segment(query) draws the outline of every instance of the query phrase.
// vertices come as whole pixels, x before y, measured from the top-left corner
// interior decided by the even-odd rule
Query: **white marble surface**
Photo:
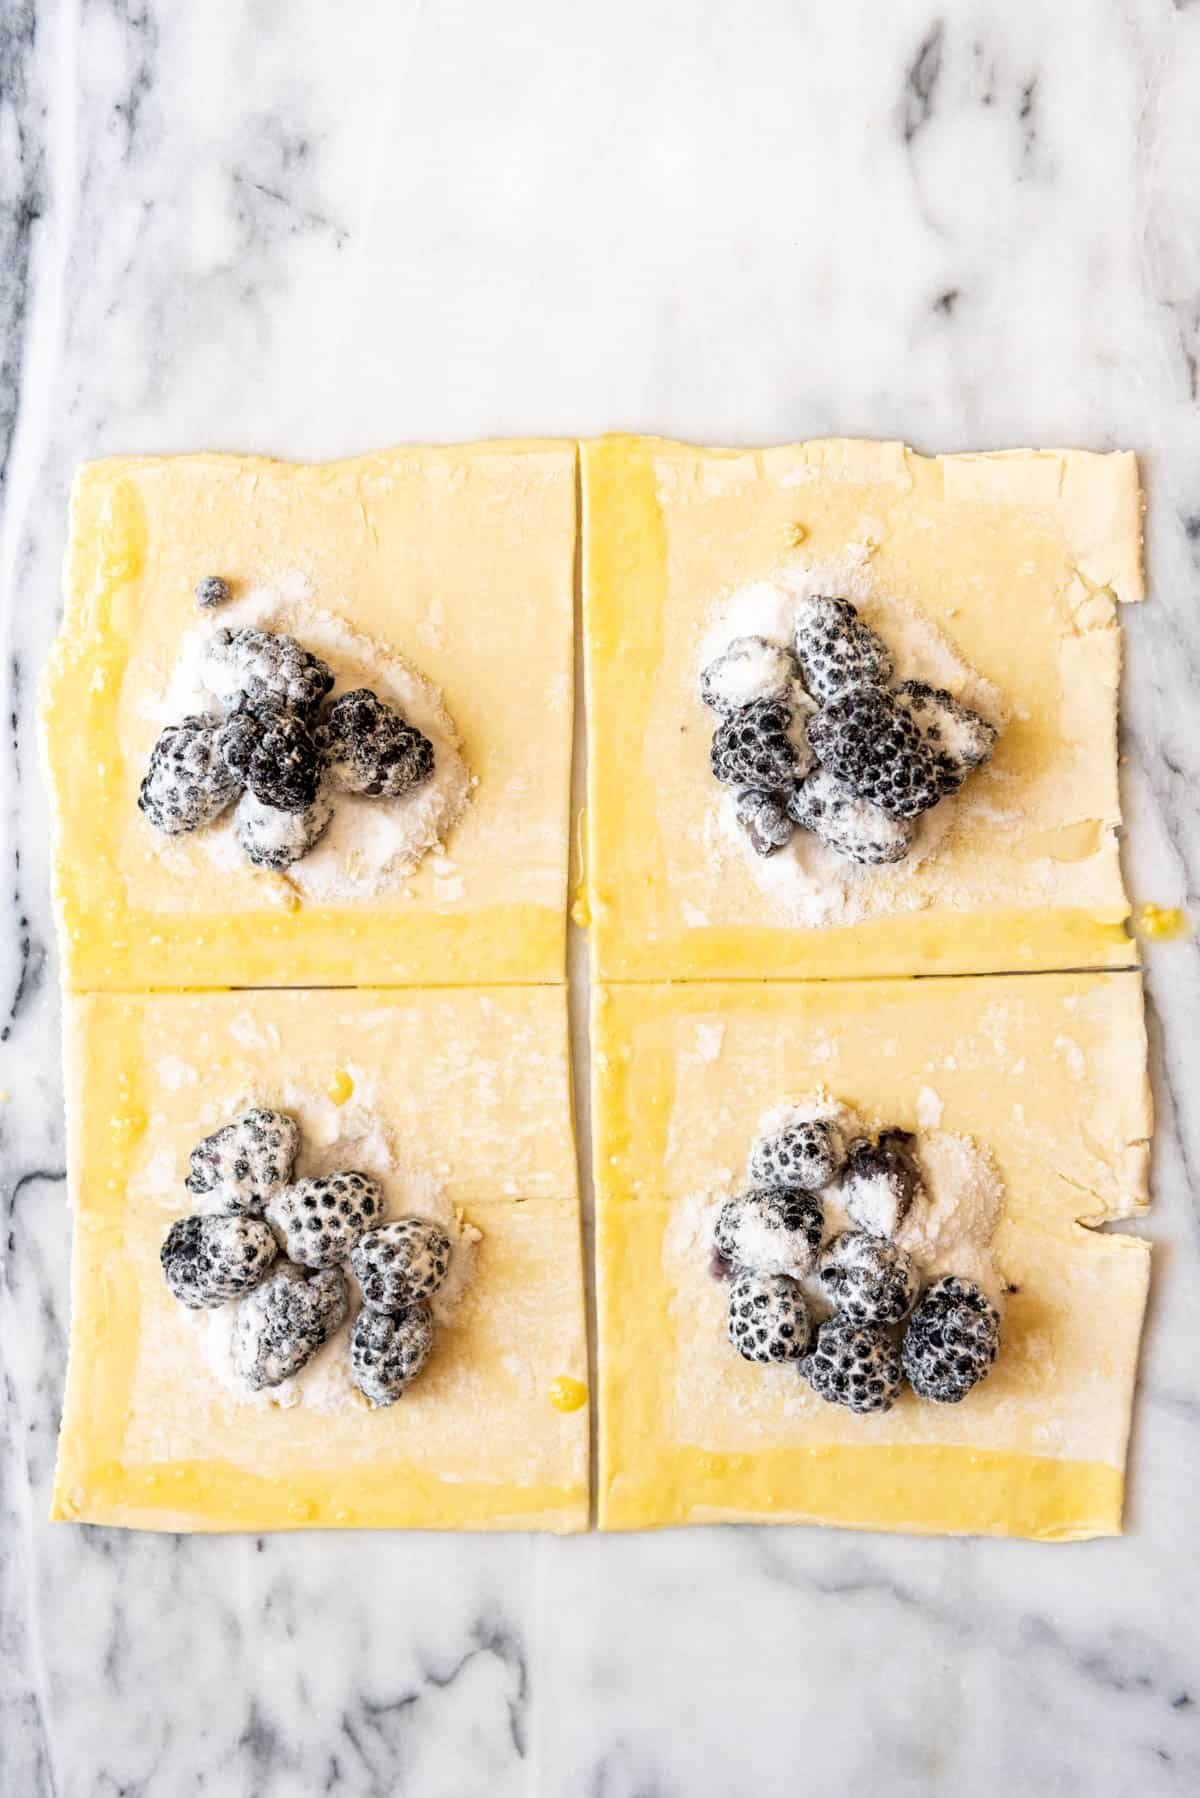
[[[909,0],[611,0],[591,8],[556,0],[207,0],[0,0],[0,564],[9,620],[0,888],[1,1111],[0,1793],[6,1798],[304,1798],[323,1791],[355,1798],[738,1798],[789,1793],[1168,1795],[1200,1789],[1198,1309],[1200,1118],[1192,1054],[1200,1025],[1200,968],[1192,941],[1150,954],[1159,1125],[1152,1234],[1160,1245],[1124,1541],[1060,1548],[760,1530],[697,1530],[641,1539],[153,1538],[44,1522],[63,1370],[67,1270],[54,957],[46,895],[46,814],[34,758],[33,684],[55,625],[67,484],[79,458],[116,450],[226,447],[319,457],[397,440],[629,427],[746,443],[836,432],[905,436],[925,450],[1060,442],[1137,447],[1149,483],[1152,602],[1130,620],[1126,723],[1130,879],[1139,897],[1195,903],[1200,860],[1200,413],[1200,7],[1185,0],[968,0],[942,14]]]

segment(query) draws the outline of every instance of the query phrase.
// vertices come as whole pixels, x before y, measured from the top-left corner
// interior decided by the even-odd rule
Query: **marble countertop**
[[[400,440],[632,428],[742,444],[832,433],[903,436],[925,450],[1059,443],[1137,448],[1149,493],[1151,603],[1129,618],[1124,738],[1130,882],[1138,899],[1196,905],[1200,860],[1200,225],[1200,7],[1183,0],[978,0],[942,13],[909,1],[515,1],[259,0],[11,0],[0,12],[0,566],[7,605],[0,893],[0,1203],[0,1792],[7,1798],[309,1798],[738,1798],[799,1792],[1160,1798],[1200,1790],[1200,1395],[1197,1041],[1200,959],[1190,939],[1149,951],[1156,1098],[1155,1285],[1134,1438],[1127,1538],[1072,1547],[732,1529],[575,1540],[376,1536],[185,1539],[47,1525],[45,1518],[64,1365],[68,1265],[55,961],[47,899],[47,821],[32,724],[35,680],[55,626],[68,482],[79,459],[114,451],[224,447],[317,458]]]

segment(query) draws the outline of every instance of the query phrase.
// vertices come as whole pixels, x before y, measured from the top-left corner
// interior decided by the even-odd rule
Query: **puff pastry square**
[[[44,691],[44,734],[57,811],[55,884],[67,986],[79,991],[245,985],[436,984],[563,979],[571,733],[576,450],[573,443],[527,442],[385,452],[314,467],[219,455],[117,459],[86,466],[73,492],[64,623]],[[429,856],[399,886],[291,908],[280,879],[240,865],[215,872],[198,837],[172,837],[169,861],[160,854],[135,800],[160,722],[153,708],[170,679],[183,634],[198,623],[194,584],[207,573],[223,574],[241,592],[285,582],[310,594],[314,608],[408,661],[440,690],[478,784],[441,857]]]
[[[222,1531],[336,1527],[496,1528],[568,1532],[586,1528],[588,1511],[587,1369],[582,1275],[562,989],[520,989],[87,996],[67,1000],[71,1196],[74,1214],[72,1334],[53,1514],[60,1518],[153,1529]],[[416,1208],[434,1186],[478,1233],[473,1278],[453,1315],[437,1329],[431,1362],[400,1402],[376,1412],[340,1391],[333,1362],[347,1354],[346,1327],[317,1354],[328,1361],[334,1400],[283,1406],[246,1401],[215,1375],[206,1313],[188,1313],[169,1296],[157,1260],[166,1226],[194,1204],[182,1185],[192,1144],[253,1101],[287,1106],[301,1123],[306,1145],[335,1146],[353,1166],[365,1143],[385,1139],[396,1160],[383,1180],[392,1216]]]
[[[816,1522],[880,1530],[993,1534],[1060,1540],[1119,1532],[1126,1448],[1149,1266],[1149,1246],[1133,1236],[1082,1227],[1144,1211],[1150,1113],[1139,975],[1084,973],[907,982],[637,985],[599,990],[594,1015],[600,1401],[599,1520],[606,1530],[718,1521]],[[993,1251],[1009,1286],[1000,1357],[988,1378],[959,1405],[921,1404],[907,1389],[890,1412],[862,1418],[817,1399],[794,1367],[745,1363],[725,1341],[725,1293],[694,1226],[706,1196],[733,1190],[764,1110],[822,1088],[873,1120],[915,1130],[934,1115],[941,1130],[972,1139],[995,1158],[1007,1196]]]
[[[591,737],[588,850],[594,968],[603,979],[829,977],[1132,965],[1137,956],[1123,926],[1129,910],[1119,870],[1116,714],[1120,651],[1116,604],[1141,598],[1140,497],[1134,456],[1057,451],[922,458],[900,444],[832,440],[754,451],[701,449],[656,439],[611,438],[582,445],[586,659]],[[995,688],[1008,719],[987,777],[987,805],[963,805],[950,832],[923,862],[867,872],[854,906],[814,924],[789,911],[783,890],[759,878],[749,850],[713,856],[713,825],[721,792],[707,766],[713,719],[696,696],[703,641],[715,609],[733,590],[771,575],[786,559],[835,568],[851,554],[862,568],[870,600],[909,607],[946,648]]]

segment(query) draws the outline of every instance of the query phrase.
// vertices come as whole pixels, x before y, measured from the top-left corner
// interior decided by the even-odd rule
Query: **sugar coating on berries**
[[[862,1138],[850,1143],[839,1183],[839,1196],[849,1218],[870,1236],[893,1237],[924,1188],[912,1151],[914,1139],[904,1131],[883,1132],[875,1141]]]
[[[824,1295],[841,1315],[858,1324],[895,1324],[902,1320],[916,1300],[920,1283],[918,1268],[910,1256],[892,1242],[860,1231],[845,1231],[832,1238],[822,1251],[818,1266],[818,1278]]]
[[[342,791],[372,797],[397,798],[428,780],[434,771],[435,751],[428,737],[365,687],[340,696],[328,710],[325,720],[331,780]]]
[[[160,1260],[169,1290],[182,1303],[192,1309],[214,1308],[251,1290],[263,1279],[277,1254],[277,1243],[269,1226],[258,1217],[194,1215],[177,1220],[169,1229],[160,1250]]]
[[[787,845],[794,833],[795,826],[787,811],[787,795],[749,787],[738,794],[736,804],[736,819],[757,855],[769,858]]]
[[[809,1342],[810,1320],[802,1289],[794,1279],[782,1275],[743,1271],[733,1276],[728,1295],[728,1337],[734,1348],[747,1360],[764,1363],[792,1361],[804,1354]]]
[[[227,603],[231,597],[231,588],[229,582],[217,575],[208,575],[198,581],[194,590],[196,601],[200,607],[208,609],[217,607]]]
[[[796,659],[789,650],[760,636],[743,636],[731,641],[722,654],[704,668],[700,678],[700,693],[703,702],[724,717],[754,702],[778,700],[787,697],[798,674]]]
[[[998,731],[992,723],[957,700],[946,690],[918,680],[908,680],[895,689],[896,703],[911,716],[933,754],[937,778],[943,796],[957,793],[968,775],[988,761],[997,741]]]
[[[714,735],[710,757],[712,771],[719,782],[741,788],[758,786],[770,790],[785,789],[803,776],[811,762],[811,752],[797,728],[797,713],[787,700],[754,701],[721,721]]]
[[[756,1184],[816,1192],[831,1182],[841,1166],[845,1153],[841,1132],[831,1119],[814,1119],[790,1122],[757,1141],[750,1154],[749,1176]]]
[[[909,1319],[902,1345],[902,1368],[916,1395],[938,1403],[959,1403],[989,1372],[996,1359],[999,1344],[1000,1318],[994,1306],[974,1282],[948,1275],[931,1284]]]
[[[186,1185],[193,1194],[213,1194],[224,1209],[242,1213],[258,1213],[291,1178],[300,1140],[299,1126],[288,1113],[256,1106],[203,1139],[191,1152]]]
[[[226,721],[221,734],[221,750],[227,765],[245,787],[264,806],[291,813],[305,812],[316,800],[324,772],[324,745],[306,715],[269,704],[254,708],[243,706]]]
[[[204,649],[201,674],[205,687],[231,709],[243,704],[253,709],[265,704],[301,711],[314,711],[334,684],[334,676],[328,666],[290,635],[251,628],[235,630],[225,627],[214,632]]]
[[[435,1293],[447,1276],[452,1246],[446,1231],[427,1219],[409,1217],[396,1220],[363,1234],[351,1250],[350,1261],[361,1290],[364,1305],[374,1311],[397,1312]]]
[[[269,1208],[270,1221],[283,1237],[286,1252],[292,1261],[309,1268],[321,1268],[343,1262],[365,1231],[378,1225],[383,1211],[383,1194],[378,1182],[364,1173],[347,1169],[323,1176],[302,1179],[280,1192]]]
[[[213,716],[188,716],[179,724],[165,727],[154,745],[138,797],[138,806],[154,829],[173,835],[195,830],[217,819],[235,799],[243,783],[225,762],[221,747],[223,723]]]
[[[858,1414],[885,1412],[892,1407],[901,1389],[900,1350],[882,1325],[859,1324],[837,1313],[820,1323],[811,1352],[802,1360],[801,1369],[816,1394],[827,1402],[840,1405]]]
[[[914,829],[910,821],[893,817],[874,804],[859,798],[824,768],[817,768],[803,783],[793,789],[788,800],[789,815],[802,827],[843,857],[862,865],[886,865],[902,860],[912,845]]]
[[[358,1315],[351,1335],[350,1364],[354,1382],[374,1408],[388,1406],[397,1400],[425,1366],[433,1345],[433,1324],[428,1304],[418,1301],[395,1315],[364,1308]]]
[[[807,722],[809,744],[823,768],[854,794],[898,818],[912,818],[931,808],[942,796],[934,754],[909,712],[897,703],[891,694],[875,687],[859,687],[824,705]]]
[[[283,871],[312,850],[325,834],[333,814],[333,802],[326,789],[322,788],[313,804],[301,812],[283,810],[263,803],[253,792],[244,792],[234,812],[234,831],[237,842],[252,865],[268,870]]]
[[[845,599],[811,595],[797,600],[795,612],[795,647],[805,688],[821,704],[833,700],[855,687],[886,685],[893,673],[892,658],[883,640],[860,619],[854,605]]]
[[[721,1261],[739,1269],[802,1278],[813,1270],[825,1225],[822,1203],[814,1194],[777,1187],[760,1187],[730,1198],[721,1208],[714,1223],[713,1246]]]
[[[332,1266],[312,1273],[286,1262],[280,1264],[239,1305],[233,1331],[232,1355],[235,1371],[253,1391],[273,1387],[300,1371],[345,1320],[349,1304],[346,1280],[340,1269]]]

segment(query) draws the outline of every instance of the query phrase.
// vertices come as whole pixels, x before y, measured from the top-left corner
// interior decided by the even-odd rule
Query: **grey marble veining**
[[[1060,1548],[755,1529],[572,1541],[394,1536],[174,1540],[45,1523],[65,1347],[68,1269],[54,954],[47,900],[47,823],[33,728],[34,684],[55,626],[69,474],[84,455],[207,445],[319,457],[398,440],[631,428],[747,443],[837,432],[904,436],[926,450],[1052,442],[1135,446],[1145,461],[1152,602],[1128,618],[1124,741],[1130,881],[1138,898],[1200,906],[1200,225],[1200,7],[1166,0],[973,0],[942,12],[915,4],[611,0],[605,5],[215,0],[200,8],[140,0],[0,0],[0,571],[6,602],[0,855],[0,1393],[0,1793],[6,1798],[309,1798],[731,1798],[802,1791],[1164,1798],[1200,1789],[1200,1572],[1196,1549],[1200,1119],[1191,1049],[1200,1031],[1200,959],[1191,940],[1150,951],[1156,1093],[1155,1282],[1124,1541]]]

